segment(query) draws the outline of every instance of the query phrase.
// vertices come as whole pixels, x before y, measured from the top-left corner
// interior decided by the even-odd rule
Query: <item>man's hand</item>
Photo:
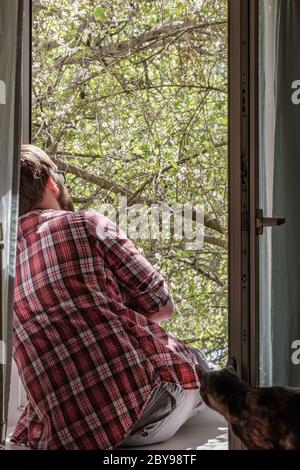
[[[159,311],[152,315],[151,315],[147,317],[152,321],[156,323],[163,321],[172,319],[174,311],[174,303],[172,297],[171,297],[167,304],[159,309]]]
[[[159,311],[151,315],[147,315],[147,318],[156,323],[172,319],[174,311],[174,303],[172,298],[170,294],[170,299],[166,305],[160,307]],[[134,299],[130,296],[128,292],[123,286],[119,285],[119,286],[124,304],[125,305],[138,311],[139,311],[138,306],[134,304]],[[164,287],[168,290],[166,283],[164,283]],[[143,315],[146,313],[142,313]]]

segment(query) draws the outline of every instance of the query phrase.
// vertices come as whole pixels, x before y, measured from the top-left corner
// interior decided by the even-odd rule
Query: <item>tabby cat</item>
[[[260,388],[251,388],[237,376],[237,361],[232,357],[224,369],[208,372],[203,370],[200,366],[196,366],[201,385],[200,393],[205,403],[210,407],[224,416],[232,430],[249,450],[300,450],[300,389],[295,389],[282,387]]]

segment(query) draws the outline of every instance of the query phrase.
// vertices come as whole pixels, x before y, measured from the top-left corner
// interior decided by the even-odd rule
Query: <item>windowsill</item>
[[[228,450],[228,430],[226,421],[218,414],[209,409],[205,409],[196,417],[188,421],[171,439],[164,443],[143,447],[139,447],[139,449],[156,450]],[[15,445],[9,442],[9,438],[7,441],[6,450],[29,450],[29,449]],[[12,429],[9,430],[9,434],[12,430]]]
[[[207,408],[206,408],[196,417],[191,419],[169,440],[163,443],[150,446],[140,447],[138,449],[157,450],[228,450],[228,427],[227,423],[223,417],[217,413]]]

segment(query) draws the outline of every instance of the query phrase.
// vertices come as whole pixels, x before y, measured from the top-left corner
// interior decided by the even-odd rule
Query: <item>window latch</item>
[[[265,218],[264,215],[262,208],[257,210],[256,219],[256,227],[257,235],[263,235],[264,231],[264,228],[270,227],[274,227],[283,225],[287,222],[285,218]]]
[[[1,250],[4,249],[4,245],[3,230],[3,226],[1,222],[0,224],[0,248]]]

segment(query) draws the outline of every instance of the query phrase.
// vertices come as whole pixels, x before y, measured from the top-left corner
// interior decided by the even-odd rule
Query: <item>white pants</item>
[[[133,447],[155,444],[166,441],[174,435],[186,421],[195,416],[206,406],[203,402],[199,389],[193,390],[183,390],[179,384],[162,382],[153,392],[147,405],[140,419],[134,426],[129,436],[121,443],[122,446]],[[216,368],[213,364],[209,363],[202,351],[191,348],[190,350],[194,355],[198,363],[207,371],[212,370]]]
[[[120,444],[127,447],[147,445],[152,445],[157,443],[166,441],[171,438],[186,421],[199,413],[202,409],[206,407],[201,398],[199,389],[195,390],[184,390],[178,384],[165,383],[161,383],[159,387],[155,389],[145,410],[141,418],[135,425],[129,436]]]

